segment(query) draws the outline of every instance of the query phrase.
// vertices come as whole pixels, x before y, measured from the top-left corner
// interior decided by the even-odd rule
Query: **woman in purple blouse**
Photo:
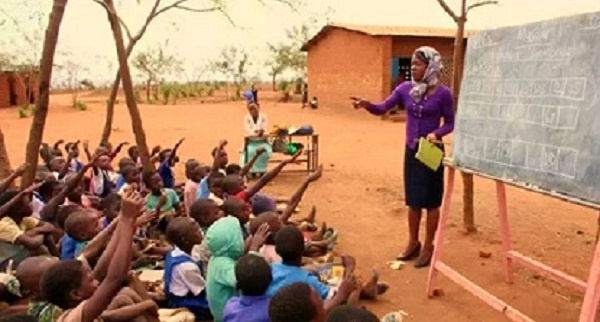
[[[367,100],[357,98],[353,98],[354,107],[358,109],[363,108],[375,115],[380,115],[385,113],[395,106],[400,104],[405,107],[407,116],[406,135],[406,149],[404,163],[404,182],[406,201],[408,208],[409,241],[405,251],[396,259],[403,260],[417,259],[415,267],[425,267],[429,265],[433,251],[433,241],[438,224],[440,206],[442,201],[444,185],[444,170],[442,166],[435,172],[417,160],[415,156],[420,138],[424,137],[430,141],[439,143],[443,137],[452,132],[454,127],[454,101],[451,91],[445,86],[439,83],[439,76],[442,66],[440,53],[431,47],[421,47],[414,52],[411,64],[412,81],[400,84],[384,102],[379,104],[373,104]],[[419,229],[423,209],[427,210],[427,222],[426,237],[423,244],[419,241]]]

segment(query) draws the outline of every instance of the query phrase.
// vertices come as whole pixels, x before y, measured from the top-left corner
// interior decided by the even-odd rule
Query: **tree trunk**
[[[275,91],[277,90],[276,85],[276,76],[274,73],[272,76],[272,90]]]
[[[146,82],[146,103],[150,103],[151,95],[151,81],[149,78]]]
[[[108,17],[115,41],[120,68],[120,72],[127,106],[131,117],[133,133],[134,132],[144,171],[155,171],[154,167],[151,161],[147,145],[141,117],[135,98],[134,90],[128,63],[128,58],[127,51],[124,44],[122,33],[117,14],[114,4],[112,0],[104,0],[108,10]]]
[[[454,67],[452,85],[453,93],[455,101],[455,108],[458,108],[458,99],[460,94],[460,90],[464,65],[464,33],[466,21],[466,13],[463,12],[463,15],[459,19],[457,25],[457,33],[455,38],[453,59]],[[474,180],[472,174],[462,172],[461,175],[463,182],[463,225],[467,233],[475,232],[476,230],[474,219]]]
[[[8,153],[5,145],[3,132],[2,131],[0,127],[0,180],[7,177],[11,174],[11,168]]]
[[[109,98],[107,102],[106,111],[106,117],[101,139],[101,144],[105,144],[109,141],[112,130],[112,126],[114,117],[114,112],[115,104],[121,79],[120,71],[119,69],[116,76],[112,86]]]
[[[60,28],[64,13],[68,0],[54,0],[52,10],[49,19],[44,41],[40,68],[39,89],[39,95],[34,116],[30,130],[29,138],[26,149],[26,163],[30,164],[22,179],[22,186],[30,186],[34,181],[36,168],[38,161],[39,149],[42,141],[46,118],[48,113],[49,97],[49,92],[52,75],[53,64]]]

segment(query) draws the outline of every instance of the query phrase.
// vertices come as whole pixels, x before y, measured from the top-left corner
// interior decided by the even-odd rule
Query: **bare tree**
[[[5,144],[4,139],[4,135],[0,127],[0,179],[5,178],[11,174],[11,169],[10,162],[7,150]]]
[[[233,84],[235,89],[234,98],[238,100],[241,96],[241,90],[247,79],[248,67],[251,65],[248,53],[242,49],[239,49],[235,47],[229,47],[223,49],[218,59],[212,63],[214,70],[224,74]]]
[[[167,53],[161,48],[154,50],[150,50],[137,54],[134,58],[132,62],[133,67],[142,73],[146,78],[146,101],[150,103],[150,94],[153,83],[158,86],[160,86],[159,79],[166,74],[173,73],[181,70],[181,61],[174,56]]]
[[[462,75],[464,66],[464,37],[465,27],[467,20],[468,13],[473,9],[487,5],[498,4],[498,1],[479,1],[467,6],[467,0],[461,0],[461,10],[459,16],[454,12],[445,0],[437,0],[440,5],[449,16],[454,20],[457,25],[457,30],[454,43],[453,62],[454,66],[452,84],[452,88],[456,104],[460,93],[460,87],[462,79]],[[468,173],[462,172],[461,174],[463,182],[463,224],[467,233],[469,233],[477,231],[474,221],[474,203],[473,199],[474,193],[474,184],[473,175]],[[454,105],[458,108],[457,104]]]
[[[171,0],[166,6],[164,0],[154,0],[154,3],[144,22],[137,33],[133,34],[125,21],[117,17],[119,23],[125,32],[129,41],[126,48],[127,57],[130,56],[135,46],[144,35],[152,21],[163,13],[176,10],[195,13],[220,12],[225,15],[228,20],[233,23],[231,18],[226,11],[227,0],[211,0],[202,2],[209,2],[209,6],[199,7],[193,7],[201,1],[195,0]],[[105,123],[101,139],[101,142],[107,142],[110,137],[114,115],[114,107],[116,100],[121,79],[121,75],[118,71],[112,85],[110,96],[107,102],[107,107]],[[285,4],[292,8],[296,8],[298,3],[291,0],[272,0],[274,1]],[[105,3],[101,0],[92,0],[101,5],[107,10]],[[264,0],[256,0],[262,3]]]
[[[150,159],[149,151],[147,146],[146,137],[143,127],[142,120],[135,97],[133,84],[128,64],[128,54],[124,44],[123,37],[117,13],[112,0],[104,0],[106,10],[116,44],[117,54],[120,67],[120,71],[126,102],[130,115],[132,123],[132,127],[140,155],[144,171],[153,171],[154,167]]]
[[[39,84],[39,98],[36,105],[36,109],[30,130],[29,138],[26,149],[26,163],[32,165],[26,171],[22,179],[22,186],[29,186],[34,182],[36,167],[38,163],[38,153],[42,140],[45,123],[48,111],[50,86],[52,75],[53,65],[57,42],[64,13],[68,0],[54,0],[48,23],[44,40],[40,67]]]

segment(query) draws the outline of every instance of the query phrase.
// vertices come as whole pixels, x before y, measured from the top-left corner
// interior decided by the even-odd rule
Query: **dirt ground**
[[[428,270],[416,270],[410,264],[397,272],[387,268],[386,261],[391,260],[402,250],[407,239],[406,211],[403,205],[402,167],[404,124],[385,122],[361,112],[352,111],[302,110],[298,104],[265,103],[263,109],[272,124],[293,125],[312,124],[320,135],[320,159],[326,168],[323,178],[309,189],[302,203],[305,211],[313,204],[318,207],[318,217],[342,232],[337,250],[357,256],[359,269],[365,277],[373,267],[380,271],[382,279],[391,285],[389,292],[376,303],[363,303],[379,315],[390,311],[405,310],[412,321],[504,321],[508,320],[444,277],[438,278],[445,295],[434,299],[427,299],[425,288]],[[443,260],[492,293],[539,321],[575,321],[578,317],[582,294],[566,289],[525,268],[517,268],[515,283],[509,286],[503,280],[499,227],[496,212],[494,183],[488,180],[477,179],[475,189],[477,234],[464,236],[461,229],[462,189],[457,181]],[[524,191],[508,188],[510,218],[514,248],[536,259],[581,278],[586,279],[593,252],[596,216],[594,211]],[[244,102],[235,102],[202,104],[198,102],[182,102],[176,106],[140,105],[149,145],[171,146],[181,137],[187,138],[180,151],[181,159],[195,158],[210,163],[210,150],[221,138],[229,139],[228,151],[232,162],[238,162],[237,154],[242,144]],[[86,111],[78,111],[67,106],[71,96],[56,95],[51,98],[51,107],[45,131],[44,141],[89,139],[93,145],[98,142],[104,119],[104,97],[86,97],[90,108]],[[22,162],[31,119],[19,119],[16,109],[0,109],[0,120],[13,166]],[[125,105],[118,105],[111,142],[124,141],[134,142]],[[302,175],[282,174],[266,191],[281,198],[289,196],[302,179]],[[480,251],[492,252],[492,257],[486,260],[478,256]],[[178,180],[183,180],[183,164],[178,164]]]

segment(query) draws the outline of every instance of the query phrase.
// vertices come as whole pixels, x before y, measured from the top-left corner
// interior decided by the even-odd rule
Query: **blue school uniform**
[[[69,235],[65,234],[62,239],[61,244],[61,249],[60,260],[70,260],[75,259],[84,248],[87,244],[87,242],[78,241],[70,237]]]
[[[172,256],[172,252],[169,252],[165,258],[164,281],[164,287],[168,302],[168,306],[171,308],[186,308],[194,314],[197,320],[212,320],[212,315],[206,297],[206,292],[204,289],[200,294],[196,295],[192,294],[191,292],[184,296],[177,296],[171,293],[170,286],[172,279],[174,268],[178,265],[185,263],[192,263],[196,264],[204,276],[204,269],[202,263],[195,262],[188,256]]]
[[[161,177],[163,181],[164,188],[168,188],[172,189],[174,188],[175,180],[173,172],[173,171],[168,161],[169,160],[162,162],[158,169],[158,172]]]

